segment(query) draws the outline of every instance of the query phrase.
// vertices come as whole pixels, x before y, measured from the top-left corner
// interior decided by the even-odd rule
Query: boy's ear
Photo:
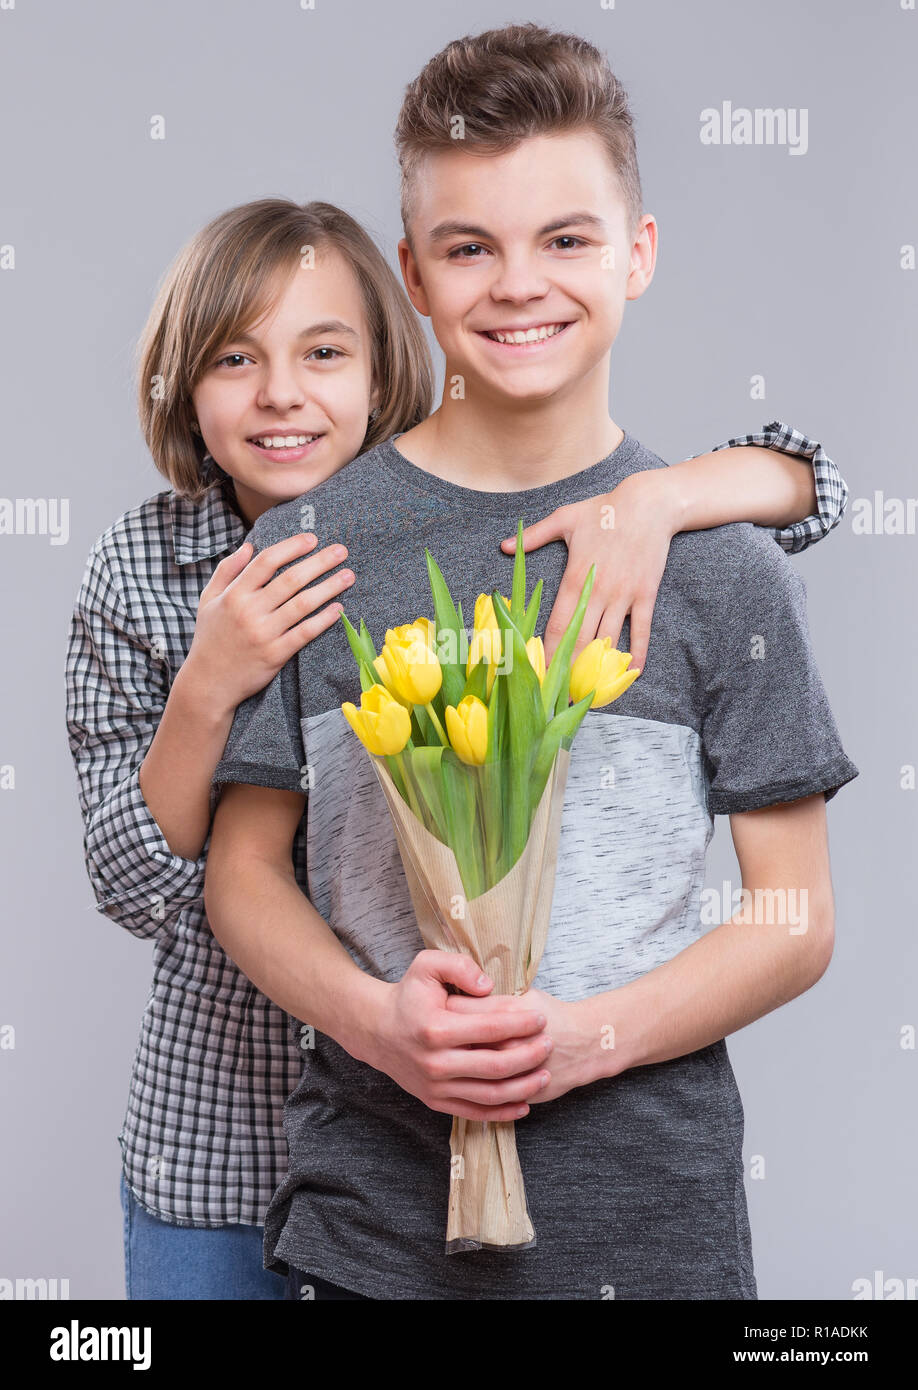
[[[656,221],[652,214],[643,214],[631,250],[631,263],[626,285],[626,301],[635,300],[643,294],[650,284],[653,277],[657,258],[658,234]]]
[[[429,307],[415,256],[407,238],[402,236],[397,247],[400,267],[407,294],[413,306],[420,314],[429,317],[430,313]]]

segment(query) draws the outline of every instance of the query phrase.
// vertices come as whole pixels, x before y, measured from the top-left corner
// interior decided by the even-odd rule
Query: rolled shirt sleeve
[[[859,772],[844,750],[810,644],[803,580],[787,559],[755,528],[740,527],[727,564],[717,577],[719,619],[707,674],[701,736],[710,780],[710,810],[714,815],[742,812],[823,792],[827,801]]]
[[[139,938],[164,939],[185,906],[203,895],[207,843],[195,861],[174,854],[143,798],[138,771],[159,725],[169,692],[165,673],[147,641],[132,625],[102,549],[92,549],[73,610],[67,640],[65,674],[68,741],[78,781],[78,797],[83,821],[85,862],[99,911]]]
[[[787,553],[799,553],[824,537],[838,524],[844,512],[848,497],[848,488],[836,465],[827,455],[819,442],[808,437],[789,424],[773,420],[760,432],[737,437],[713,446],[713,451],[734,447],[754,445],[773,449],[807,459],[813,466],[818,512],[782,528],[764,528]]]

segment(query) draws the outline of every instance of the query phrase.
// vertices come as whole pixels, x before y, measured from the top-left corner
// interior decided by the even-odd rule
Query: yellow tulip
[[[452,747],[462,762],[471,765],[480,765],[484,763],[487,749],[487,731],[488,707],[477,697],[470,695],[460,701],[458,707],[447,705],[445,711],[446,728]]]
[[[410,712],[413,707],[414,702],[403,698],[396,690],[391,687],[387,667],[383,656],[379,656],[374,660],[373,665],[380,682],[395,700]]]
[[[570,680],[570,695],[575,704],[592,691],[596,692],[589,708],[593,709],[605,706],[611,703],[627,690],[640,673],[639,669],[627,670],[631,657],[630,653],[623,653],[614,648],[609,635],[592,640],[576,658],[572,668]]]
[[[542,639],[535,635],[526,642],[526,648],[530,663],[538,676],[540,687],[545,677],[546,665],[544,647]]]
[[[342,703],[341,708],[349,724],[369,752],[378,755],[394,755],[402,752],[411,736],[411,717],[407,710],[381,685],[374,684],[370,689],[362,693],[360,710],[351,702]]]
[[[431,620],[425,617],[419,617],[415,622],[413,626],[420,629],[425,633],[428,643],[432,650],[436,650],[436,626]]]
[[[492,596],[488,594],[480,594],[476,600],[474,615],[473,633],[470,644],[466,672],[467,676],[477,664],[483,660],[488,663],[487,682],[487,694],[490,696],[497,669],[501,659],[502,645],[502,634],[494,608]],[[504,601],[509,605],[509,599]]]
[[[409,624],[395,629],[388,629],[384,646],[374,665],[387,690],[403,703],[428,705],[442,686],[442,670],[439,660],[428,639],[428,629],[418,624]]]

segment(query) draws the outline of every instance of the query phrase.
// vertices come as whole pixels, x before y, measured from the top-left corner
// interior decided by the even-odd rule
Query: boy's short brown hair
[[[380,395],[361,448],[361,453],[395,433],[403,432],[427,417],[433,400],[433,369],[426,337],[397,278],[369,234],[342,209],[324,202],[299,203],[270,197],[228,209],[210,222],[179,253],[165,273],[136,351],[138,401],[141,429],[156,466],[178,493],[198,502],[217,471],[206,463],[204,440],[196,431],[192,393],[219,347],[256,323],[277,299],[278,274],[292,274],[303,261],[305,249],[339,251],[358,281],[369,331],[373,381]]]
[[[396,129],[396,144],[402,176],[402,216],[406,236],[410,238],[413,186],[417,167],[425,155],[459,147],[490,154],[502,152],[533,136],[591,129],[602,138],[617,174],[625,203],[629,235],[633,236],[642,215],[643,205],[632,118],[626,93],[602,52],[581,37],[528,23],[509,26],[454,40],[430,60],[406,90]]]

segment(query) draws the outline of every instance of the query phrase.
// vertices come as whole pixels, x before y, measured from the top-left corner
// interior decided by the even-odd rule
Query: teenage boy
[[[742,1163],[743,1110],[723,1037],[810,988],[831,959],[834,924],[824,802],[858,773],[844,753],[808,642],[803,585],[772,537],[747,523],[676,535],[658,593],[647,669],[613,707],[589,713],[574,744],[566,793],[550,932],[536,987],[520,998],[490,997],[491,984],[466,957],[422,950],[390,818],[368,756],[340,712],[360,691],[343,627],[336,622],[238,711],[215,780],[226,785],[214,818],[205,905],[217,939],[257,986],[304,1024],[304,1077],[285,1108],[290,1170],[266,1213],[265,1264],[331,1296],[386,1298],[756,1298]],[[417,310],[429,316],[447,361],[443,403],[427,421],[370,452],[309,492],[318,536],[344,541],[360,585],[358,610],[379,647],[387,627],[431,611],[424,554],[427,546],[467,608],[478,592],[509,591],[512,561],[498,543],[537,514],[608,491],[633,472],[666,467],[608,415],[609,358],[627,300],[640,297],[654,271],[656,223],[643,213],[627,99],[599,53],[582,40],[523,25],[449,45],[409,88],[398,126],[406,236],[399,248],[405,282]],[[538,1242],[527,1251],[444,1254],[451,1116],[517,1120],[517,1145]],[[702,934],[699,903],[713,814],[729,814],[744,889],[805,906],[805,913],[748,913]],[[567,554],[558,540],[528,557],[529,584],[544,580],[543,613],[556,595]],[[250,534],[257,551],[301,529],[300,500],[265,513]],[[308,898],[297,885],[291,850],[305,804]]]

